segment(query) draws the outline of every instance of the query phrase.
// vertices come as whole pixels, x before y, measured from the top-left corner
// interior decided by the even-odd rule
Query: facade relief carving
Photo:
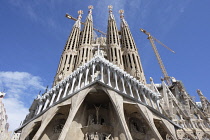
[[[89,133],[91,134],[86,133],[84,139],[85,140],[113,140],[113,137],[112,139],[111,134],[109,134],[94,132],[96,133]]]

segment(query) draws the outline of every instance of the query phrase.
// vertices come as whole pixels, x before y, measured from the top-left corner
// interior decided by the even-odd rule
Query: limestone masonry
[[[112,6],[109,6],[109,13],[106,37],[94,37],[94,33],[92,12],[93,6],[89,6],[89,12],[86,18],[83,28],[81,28],[82,11],[77,12],[79,15],[73,27],[61,56],[59,65],[57,70],[52,88],[36,98],[33,102],[23,123],[16,131],[20,136],[20,140],[210,140],[210,110],[209,101],[205,98],[200,90],[197,91],[201,101],[198,103],[194,102],[185,89],[181,81],[171,78],[171,85],[166,84],[164,80],[159,84],[155,84],[150,77],[150,83],[146,83],[143,69],[138,51],[128,25],[123,15],[123,10],[120,10],[121,25],[118,31],[115,18],[112,12]]]
[[[10,140],[11,132],[8,131],[9,125],[7,122],[8,116],[7,118],[6,110],[2,101],[2,100],[5,95],[5,94],[4,92],[0,92],[0,140]]]

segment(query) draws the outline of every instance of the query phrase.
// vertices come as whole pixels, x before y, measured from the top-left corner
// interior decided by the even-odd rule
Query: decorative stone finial
[[[78,12],[79,15],[83,14],[83,12],[84,11],[80,10]]]
[[[113,6],[111,5],[109,5],[108,8],[110,13],[112,13]]]
[[[89,4],[88,9],[93,9],[93,7],[94,6],[90,5]]]
[[[153,78],[151,76],[150,79],[151,83],[153,80]]]
[[[197,89],[197,92],[199,96],[202,96],[203,95],[200,89]]]
[[[91,5],[89,6],[88,7],[90,15],[91,13],[92,15],[92,12],[93,6]]]
[[[121,20],[123,17],[124,19],[124,14],[123,16],[124,10],[120,9],[122,10],[119,10]]]
[[[79,14],[78,19],[81,19],[82,18],[81,14],[82,16],[83,12],[82,10],[79,10],[78,13]]]
[[[165,78],[161,77],[161,81],[164,81],[164,79]]]

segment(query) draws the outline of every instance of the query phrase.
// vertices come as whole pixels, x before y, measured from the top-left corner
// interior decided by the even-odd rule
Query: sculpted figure
[[[90,135],[90,140],[95,140],[94,135],[92,132]]]
[[[97,132],[96,133],[94,139],[95,140],[99,140],[99,136]]]
[[[94,124],[94,117],[91,113],[88,118],[88,125]]]
[[[88,140],[88,134],[86,132],[84,140]]]
[[[99,124],[99,110],[101,106],[101,105],[98,107],[94,105],[94,106],[96,110],[96,123]]]

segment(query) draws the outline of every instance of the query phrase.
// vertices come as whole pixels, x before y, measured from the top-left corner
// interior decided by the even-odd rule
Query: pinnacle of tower
[[[92,15],[92,11],[93,7],[91,4],[89,7],[88,5],[89,12],[86,20],[88,20],[93,21]]]
[[[108,25],[107,36],[107,40],[108,44],[115,44],[120,45],[119,36],[117,27],[115,19],[113,14],[112,13],[112,7],[113,9],[112,5],[110,5],[108,6],[109,12]]]
[[[109,20],[112,20],[110,19],[115,20],[114,17],[113,13],[112,12],[113,6],[111,5],[108,6],[109,12]]]
[[[80,10],[78,11],[78,15],[79,13],[77,21],[75,22],[74,27],[76,27],[80,29],[81,29],[81,20],[83,12],[84,11]]]
[[[122,22],[121,23],[121,27],[128,26],[127,22],[125,21],[124,17],[123,13],[124,15],[124,10],[120,9],[122,10],[119,10],[120,16]]]

